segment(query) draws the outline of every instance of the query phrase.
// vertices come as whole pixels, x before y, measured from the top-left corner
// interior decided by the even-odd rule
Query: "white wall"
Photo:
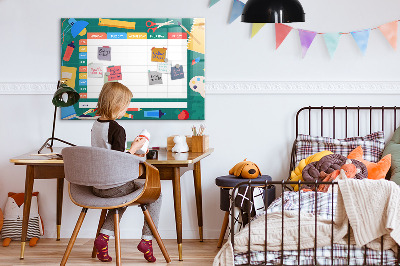
[[[266,25],[253,39],[249,38],[252,26],[236,21],[231,25],[227,24],[231,0],[222,0],[209,10],[207,0],[179,0],[114,1],[56,1],[0,0],[0,32],[2,37],[0,43],[0,83],[37,82],[55,82],[59,77],[60,17],[206,17],[207,50],[206,69],[207,81],[399,81],[399,53],[392,50],[379,31],[372,31],[367,55],[362,57],[354,41],[349,35],[343,36],[334,60],[330,60],[321,36],[317,37],[305,59],[301,59],[298,33],[293,31],[278,50],[274,51],[275,41],[273,25]],[[205,238],[218,238],[223,215],[219,208],[219,192],[214,182],[215,177],[226,174],[235,163],[246,157],[259,165],[263,174],[270,174],[276,181],[284,178],[288,170],[290,147],[294,137],[294,114],[300,107],[311,105],[398,105],[399,95],[341,95],[291,94],[223,95],[209,94],[206,98],[206,120],[195,124],[205,123],[214,153],[202,162],[203,204]],[[51,133],[52,114],[51,95],[4,95],[0,96],[0,207],[4,207],[8,191],[20,192],[24,190],[25,167],[12,165],[8,162],[9,158],[37,149]],[[321,32],[334,31],[347,31],[373,27],[397,19],[400,2],[387,0],[378,2],[372,0],[330,1],[302,0],[308,22],[292,26]],[[146,128],[152,132],[153,146],[165,146],[167,136],[178,133],[189,134],[192,121],[120,121],[127,131],[128,139],[133,138],[141,129]],[[46,237],[55,237],[56,180],[40,180],[35,182],[34,190],[40,192],[40,209],[46,228]],[[192,176],[187,172],[182,178],[183,237],[188,238],[197,238],[197,221]],[[82,146],[90,144],[91,121],[65,121],[57,120],[56,136]],[[159,228],[163,238],[175,238],[175,226],[171,182],[162,181],[164,199]],[[139,208],[130,208],[121,223],[123,238],[139,238],[142,220]],[[80,209],[71,203],[65,190],[61,237],[70,237]],[[90,210],[79,237],[92,237],[97,226],[99,212]]]

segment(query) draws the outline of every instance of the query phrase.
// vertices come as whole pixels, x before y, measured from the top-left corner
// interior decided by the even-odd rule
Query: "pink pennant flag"
[[[284,24],[279,23],[275,23],[276,39],[276,49],[278,49],[278,48],[290,32],[292,29],[293,28]]]
[[[307,52],[315,37],[317,33],[318,32],[309,31],[300,29],[298,30],[299,32],[300,40],[302,48],[302,57],[304,58]]]
[[[397,47],[397,37],[398,25],[398,21],[392,21],[394,22],[387,23],[378,27],[393,48],[395,51]]]

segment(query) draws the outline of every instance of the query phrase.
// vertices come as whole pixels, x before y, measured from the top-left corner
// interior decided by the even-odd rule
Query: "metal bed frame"
[[[396,107],[371,107],[373,106],[365,107],[347,107],[338,107],[334,106],[330,107],[310,107],[302,107],[296,114],[296,139],[299,134],[299,126],[300,114],[304,111],[308,111],[308,134],[311,135],[312,128],[311,123],[311,112],[316,109],[320,114],[320,136],[324,136],[324,110],[331,110],[332,116],[333,139],[336,137],[336,113],[340,111],[344,113],[344,121],[341,121],[345,129],[345,137],[348,138],[349,112],[356,112],[357,116],[357,136],[360,135],[360,112],[369,111],[369,130],[372,134],[373,117],[373,113],[381,111],[381,130],[384,131],[385,127],[385,114],[387,110],[393,112],[393,119],[394,131],[396,128],[397,112],[400,108]],[[293,184],[298,185],[304,184],[309,185],[315,185],[314,191],[317,192],[318,186],[326,184],[332,185],[332,189],[338,184],[336,181],[328,182],[323,182],[317,181],[313,182],[295,181],[253,181],[251,180],[243,182],[235,186],[231,195],[235,195],[236,190],[240,187],[247,186],[263,188],[265,192],[266,198],[268,198],[268,187],[272,185],[281,186],[282,194],[287,190],[291,190],[289,186]],[[258,265],[272,265],[267,263],[267,234],[268,230],[267,207],[267,201],[264,201],[265,213],[265,236],[264,261]],[[231,205],[231,224],[230,241],[234,249],[234,219],[235,215],[234,200],[232,196]],[[332,217],[331,226],[332,230],[331,245],[331,260],[333,265],[334,261],[333,238],[333,230],[334,218],[333,214],[334,208],[334,193],[332,193]],[[280,265],[284,265],[283,262],[284,258],[283,254],[284,248],[284,218],[282,215],[282,224],[280,258]],[[316,252],[317,246],[317,215],[315,215],[315,231],[313,264],[306,265],[318,265]],[[247,265],[251,265],[251,251],[250,247],[251,239],[251,220],[250,218],[248,223],[249,231],[249,241],[247,247]],[[291,171],[296,168],[295,161],[296,156],[295,151],[296,140],[293,145],[291,156],[289,177]],[[350,225],[348,225],[347,244],[347,265],[350,265]],[[305,265],[300,263],[300,256],[301,252],[300,245],[301,239],[299,230],[298,236],[297,265]],[[381,238],[381,248],[380,265],[384,265],[383,256],[383,235]],[[398,251],[395,265],[400,265],[400,246],[397,245]],[[367,265],[367,261],[366,246],[363,246],[364,252],[364,261],[363,265]],[[317,201],[318,203],[317,193],[315,193],[315,213],[317,213]],[[300,203],[298,212],[299,216],[298,225],[300,228]],[[284,212],[284,197],[282,197],[282,212]],[[253,191],[250,188],[250,198],[252,198]],[[301,202],[301,193],[299,189],[299,202]]]

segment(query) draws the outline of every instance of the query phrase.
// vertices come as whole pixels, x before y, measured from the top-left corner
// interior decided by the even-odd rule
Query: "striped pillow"
[[[327,137],[322,137],[299,134],[296,140],[295,147],[295,160],[296,166],[303,159],[320,151],[327,150],[337,154],[340,154],[347,157],[350,152],[358,146],[361,146],[364,152],[364,159],[371,162],[378,162],[381,158],[385,143],[384,142],[384,135],[383,131],[378,131],[362,137],[354,137],[342,139],[335,139]]]

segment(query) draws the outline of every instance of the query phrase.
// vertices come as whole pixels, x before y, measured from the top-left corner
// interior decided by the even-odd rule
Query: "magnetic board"
[[[62,18],[61,23],[61,78],[79,93],[81,98],[78,103],[69,107],[61,108],[61,118],[66,120],[87,119],[96,119],[96,110],[98,96],[105,82],[120,82],[128,87],[133,93],[133,97],[126,115],[121,119],[132,120],[204,120],[205,84],[205,18],[199,18],[114,18]]]

